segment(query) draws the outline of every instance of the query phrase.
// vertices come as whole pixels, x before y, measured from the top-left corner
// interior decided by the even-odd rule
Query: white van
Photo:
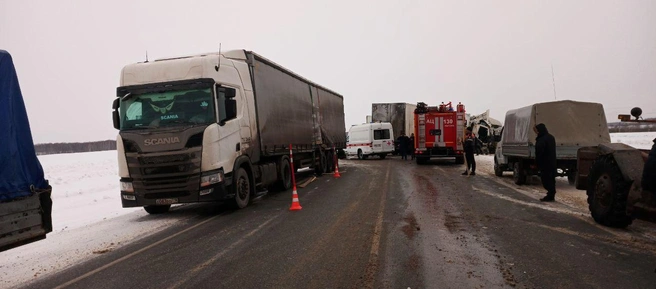
[[[369,123],[358,125],[353,125],[350,129],[348,135],[346,153],[349,156],[353,156],[357,155],[358,159],[366,159],[371,155],[377,155],[382,159],[384,159],[388,153],[392,153],[394,150],[394,136],[392,126],[389,122],[381,122],[379,123]]]

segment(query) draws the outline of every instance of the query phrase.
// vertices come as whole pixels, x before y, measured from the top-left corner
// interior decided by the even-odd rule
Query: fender
[[[233,172],[230,173],[231,185],[232,183],[232,179],[234,175],[235,170],[237,170],[242,164],[246,164],[249,171],[249,178],[252,184],[254,185],[253,166],[248,155],[242,155],[238,157],[235,160],[233,168]]]

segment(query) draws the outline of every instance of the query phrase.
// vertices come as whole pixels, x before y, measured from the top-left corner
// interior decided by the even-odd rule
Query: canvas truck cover
[[[262,155],[272,155],[289,152],[287,146],[291,143],[297,150],[311,150],[313,146],[323,144],[329,147],[334,145],[338,148],[345,148],[345,133],[343,101],[342,96],[309,81],[293,73],[261,56],[251,52],[246,52],[252,56],[252,73],[255,91],[259,133]]]
[[[45,179],[43,170],[36,156],[27,115],[16,72],[11,56],[7,51],[0,50],[0,202],[7,201],[22,197],[32,195],[31,187],[38,189],[45,189],[49,187]]]
[[[596,146],[601,143],[610,143],[610,137],[603,105],[598,103],[581,102],[566,100],[553,102],[539,103],[513,110],[507,112],[504,125],[502,140],[504,145],[534,145],[537,134],[532,130],[534,126],[540,123],[544,123],[550,133],[555,137],[557,146]]]

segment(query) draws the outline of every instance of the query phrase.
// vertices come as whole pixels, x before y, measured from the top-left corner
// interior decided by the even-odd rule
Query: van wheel
[[[233,192],[235,195],[233,202],[234,207],[238,209],[244,208],[248,205],[250,201],[251,189],[251,182],[248,174],[245,169],[240,167],[237,171],[232,185]]]
[[[518,185],[522,185],[526,183],[527,178],[526,173],[521,162],[515,162],[514,164],[513,173],[513,177],[514,183]]]
[[[380,159],[385,159],[386,158],[386,154],[381,154],[379,155]]]
[[[364,156],[363,153],[361,149],[358,149],[357,155],[358,159],[362,160],[363,158],[364,160]]]

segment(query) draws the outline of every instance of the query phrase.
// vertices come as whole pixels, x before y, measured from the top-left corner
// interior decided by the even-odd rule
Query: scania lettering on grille
[[[144,145],[146,146],[157,145],[170,144],[179,143],[180,141],[178,137],[169,137],[167,138],[159,138],[145,139],[144,141]]]

